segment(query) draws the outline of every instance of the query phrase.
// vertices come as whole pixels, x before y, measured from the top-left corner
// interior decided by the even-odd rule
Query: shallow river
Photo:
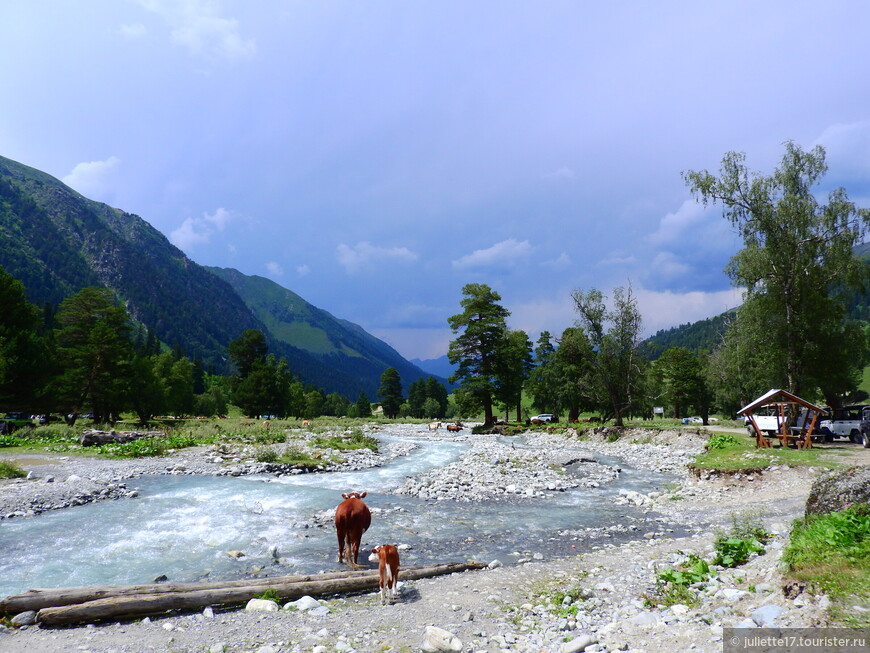
[[[137,499],[101,502],[0,523],[0,597],[37,587],[144,583],[164,574],[173,581],[237,578],[253,573],[277,575],[339,569],[334,526],[323,515],[340,501],[342,492],[365,489],[374,520],[361,545],[366,549],[381,543],[406,544],[411,548],[402,554],[402,565],[473,560],[488,562],[497,558],[506,564],[540,553],[547,557],[577,553],[599,536],[567,531],[618,524],[637,527],[631,533],[614,536],[638,538],[651,528],[639,510],[611,502],[621,488],[649,492],[671,479],[667,474],[637,471],[625,466],[619,479],[598,489],[562,492],[549,499],[467,503],[427,501],[389,494],[407,478],[454,461],[468,445],[463,443],[421,440],[415,452],[378,468],[358,471],[275,477],[156,476],[133,479],[127,484],[141,491]],[[232,550],[245,552],[239,560],[226,554]],[[278,547],[278,562],[271,557],[269,547]],[[619,464],[618,460],[599,458],[602,463]]]

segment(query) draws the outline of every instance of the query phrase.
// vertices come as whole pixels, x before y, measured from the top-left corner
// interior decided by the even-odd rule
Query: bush
[[[0,478],[22,478],[27,476],[27,473],[19,466],[7,461],[0,461]]]
[[[732,435],[728,434],[715,434],[709,438],[706,444],[706,450],[715,449],[723,449],[735,446],[740,444],[740,441]]]

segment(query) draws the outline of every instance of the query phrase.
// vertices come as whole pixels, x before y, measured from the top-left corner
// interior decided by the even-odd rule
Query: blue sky
[[[726,151],[745,151],[750,168],[770,173],[789,139],[806,148],[822,143],[830,167],[821,192],[843,185],[858,206],[870,206],[870,78],[865,47],[870,5],[864,2],[405,2],[186,0],[5,0],[0,6],[0,56],[3,66],[0,154],[50,173],[90,198],[139,214],[196,261],[270,278],[338,317],[356,322],[412,359],[444,355],[451,335],[445,318],[460,311],[461,289],[468,282],[487,283],[502,296],[511,328],[558,333],[575,322],[570,291],[631,285],[643,312],[645,333],[715,315],[741,301],[722,269],[741,244],[719,210],[695,204],[680,175],[689,168],[716,171]]]

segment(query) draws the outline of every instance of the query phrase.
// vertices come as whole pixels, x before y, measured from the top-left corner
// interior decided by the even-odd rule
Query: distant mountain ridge
[[[421,369],[405,359],[390,346],[367,332],[358,325],[335,317],[327,311],[314,306],[295,293],[266,278],[254,275],[246,275],[232,268],[206,267],[209,271],[230,284],[258,319],[262,321],[273,337],[282,342],[304,350],[313,357],[334,368],[353,371],[358,376],[379,378],[385,369],[392,367],[398,370],[404,388],[417,379],[428,375]],[[377,387],[366,393],[369,399],[374,399]]]
[[[0,156],[0,266],[24,284],[29,302],[55,305],[89,285],[109,287],[124,302],[133,320],[152,329],[161,341],[202,362],[207,369],[228,372],[226,346],[246,329],[259,329],[266,335],[270,351],[285,358],[302,380],[353,399],[363,390],[374,400],[386,360],[405,370],[404,384],[423,374],[388,346],[351,323],[333,318],[329,332],[334,342],[367,341],[363,334],[374,342],[342,352],[323,352],[305,334],[305,324],[287,325],[261,308],[253,310],[229,282],[191,260],[141,217],[86,198],[48,174]],[[323,318],[316,308],[304,302],[310,315]],[[344,329],[346,338],[337,335]]]

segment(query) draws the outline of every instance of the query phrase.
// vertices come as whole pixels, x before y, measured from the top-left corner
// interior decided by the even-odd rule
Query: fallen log
[[[137,594],[107,597],[76,604],[43,608],[38,611],[37,620],[42,626],[56,626],[135,618],[159,614],[172,610],[196,610],[209,606],[230,606],[244,603],[259,594],[271,589],[283,600],[289,600],[308,595],[313,596],[357,592],[377,588],[379,579],[377,571],[373,570],[337,578],[277,583],[265,583],[258,581],[245,586],[219,586],[189,591]],[[483,563],[448,563],[437,565],[407,568],[400,571],[399,580],[412,580],[484,568]]]
[[[222,587],[227,588],[292,583],[350,577],[373,572],[369,569],[360,571],[343,571],[318,574],[292,575],[230,581],[211,581],[176,583],[160,583],[113,586],[89,586],[58,588],[43,588],[31,589],[23,593],[9,596],[0,601],[0,614],[16,614],[21,612],[81,603],[104,598],[145,594],[156,594],[214,589]]]

